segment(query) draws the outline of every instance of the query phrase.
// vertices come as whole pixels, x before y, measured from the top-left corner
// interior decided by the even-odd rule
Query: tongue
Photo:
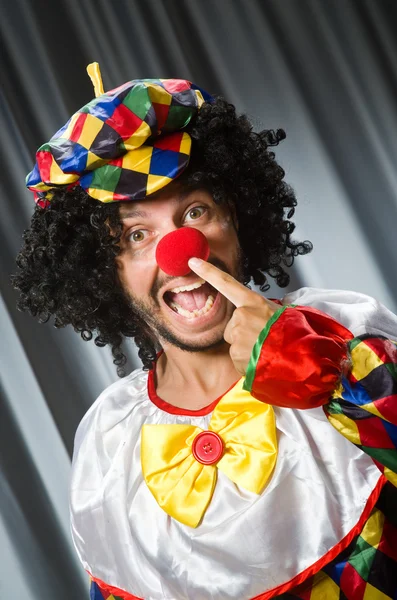
[[[176,293],[169,293],[171,301],[176,303],[186,310],[191,312],[197,309],[199,310],[204,307],[207,299],[211,292],[210,286],[206,283],[201,286],[200,288],[189,291],[182,292]]]

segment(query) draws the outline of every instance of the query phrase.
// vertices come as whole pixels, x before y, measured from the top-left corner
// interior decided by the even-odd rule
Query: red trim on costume
[[[387,483],[387,479],[382,475],[379,479],[374,489],[371,493],[368,499],[365,507],[358,522],[348,534],[315,563],[294,577],[289,581],[276,587],[264,593],[251,598],[250,600],[269,600],[281,594],[292,590],[310,577],[314,575],[335,558],[347,547],[356,536],[360,534],[378,499],[383,486]],[[93,581],[97,583],[101,591],[118,596],[124,600],[144,600],[125,591],[110,585],[95,577],[88,571],[87,571]]]
[[[236,384],[238,380],[231,385],[224,393],[208,405],[198,410],[183,409],[170,404],[158,396],[156,392],[155,379],[156,362],[155,362],[152,370],[149,371],[148,375],[147,388],[149,399],[160,409],[168,413],[176,415],[203,416],[211,413],[215,408],[218,403],[226,393],[230,391]],[[157,356],[157,360],[161,353],[161,352]]]
[[[387,483],[387,479],[382,475],[370,495],[360,519],[350,532],[315,563],[294,577],[289,581],[249,600],[269,600],[283,593],[290,591],[318,572],[341,553],[352,541],[356,536],[360,534],[374,507],[378,499],[383,486]]]
[[[107,584],[101,580],[95,577],[87,570],[87,572],[91,578],[100,588],[101,592],[108,593],[118,596],[124,600],[145,600],[142,598],[140,598],[129,593],[116,587]]]

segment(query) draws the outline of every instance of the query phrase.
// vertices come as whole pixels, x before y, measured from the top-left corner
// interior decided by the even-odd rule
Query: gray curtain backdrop
[[[24,187],[24,176],[32,168],[35,151],[80,107],[95,95],[84,68],[91,61],[99,61],[106,90],[137,77],[187,78],[213,93],[221,93],[251,117],[256,128],[286,128],[287,138],[275,152],[299,198],[296,238],[313,240],[314,253],[297,259],[288,291],[304,286],[351,289],[373,295],[395,312],[397,308],[396,196],[397,122],[397,3],[393,0],[0,0],[0,16],[2,81],[0,116],[1,146],[1,244],[0,533],[0,597],[29,600],[88,598],[88,580],[77,561],[70,538],[68,519],[68,482],[74,433],[81,417],[101,391],[116,378],[109,351],[84,342],[72,331],[54,329],[51,324],[41,325],[15,309],[16,296],[8,283],[23,230],[28,226],[33,207],[33,197]],[[139,366],[132,342],[127,344],[131,368]],[[279,297],[286,293],[273,285],[269,296]]]

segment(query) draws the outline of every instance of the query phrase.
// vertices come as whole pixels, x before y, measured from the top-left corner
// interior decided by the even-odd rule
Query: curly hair
[[[60,189],[56,191],[49,207],[44,209],[36,205],[30,228],[23,233],[24,244],[17,257],[18,272],[12,277],[14,287],[20,291],[18,309],[29,312],[43,323],[54,317],[54,325],[59,328],[70,324],[87,341],[95,335],[95,345],[100,346],[110,345],[119,377],[123,376],[126,357],[121,349],[124,337],[133,337],[144,369],[151,369],[156,358],[156,339],[148,326],[132,309],[119,280],[116,263],[122,229],[119,213],[119,203],[104,204],[89,197],[83,189],[76,185],[72,190]],[[204,104],[198,114],[186,129],[193,139],[190,164],[178,180],[188,188],[204,188],[210,192],[216,203],[226,203],[233,208],[239,225],[238,236],[242,252],[244,285],[252,279],[264,293],[269,287],[266,274],[275,279],[280,288],[288,285],[290,278],[284,267],[289,267],[293,264],[295,256],[307,254],[313,248],[310,242],[295,242],[290,239],[295,226],[290,220],[294,213],[297,202],[293,190],[283,181],[285,173],[275,160],[274,153],[267,149],[276,145],[286,136],[283,130],[267,130],[255,133],[246,115],[237,116],[234,106],[219,97],[213,104]]]

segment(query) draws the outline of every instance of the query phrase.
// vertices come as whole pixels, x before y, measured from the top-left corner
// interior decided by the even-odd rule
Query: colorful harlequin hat
[[[212,102],[213,98],[206,92],[188,81],[173,79],[140,79],[130,81],[113,90],[104,93],[98,63],[92,63],[87,70],[94,84],[96,98],[77,111],[55,135],[37,151],[35,167],[27,177],[26,185],[34,194],[36,203],[43,207],[48,207],[55,189],[79,185],[93,198],[103,202],[141,200],[165,186],[177,177],[188,165],[191,149],[191,138],[187,132],[183,131],[205,102]]]

